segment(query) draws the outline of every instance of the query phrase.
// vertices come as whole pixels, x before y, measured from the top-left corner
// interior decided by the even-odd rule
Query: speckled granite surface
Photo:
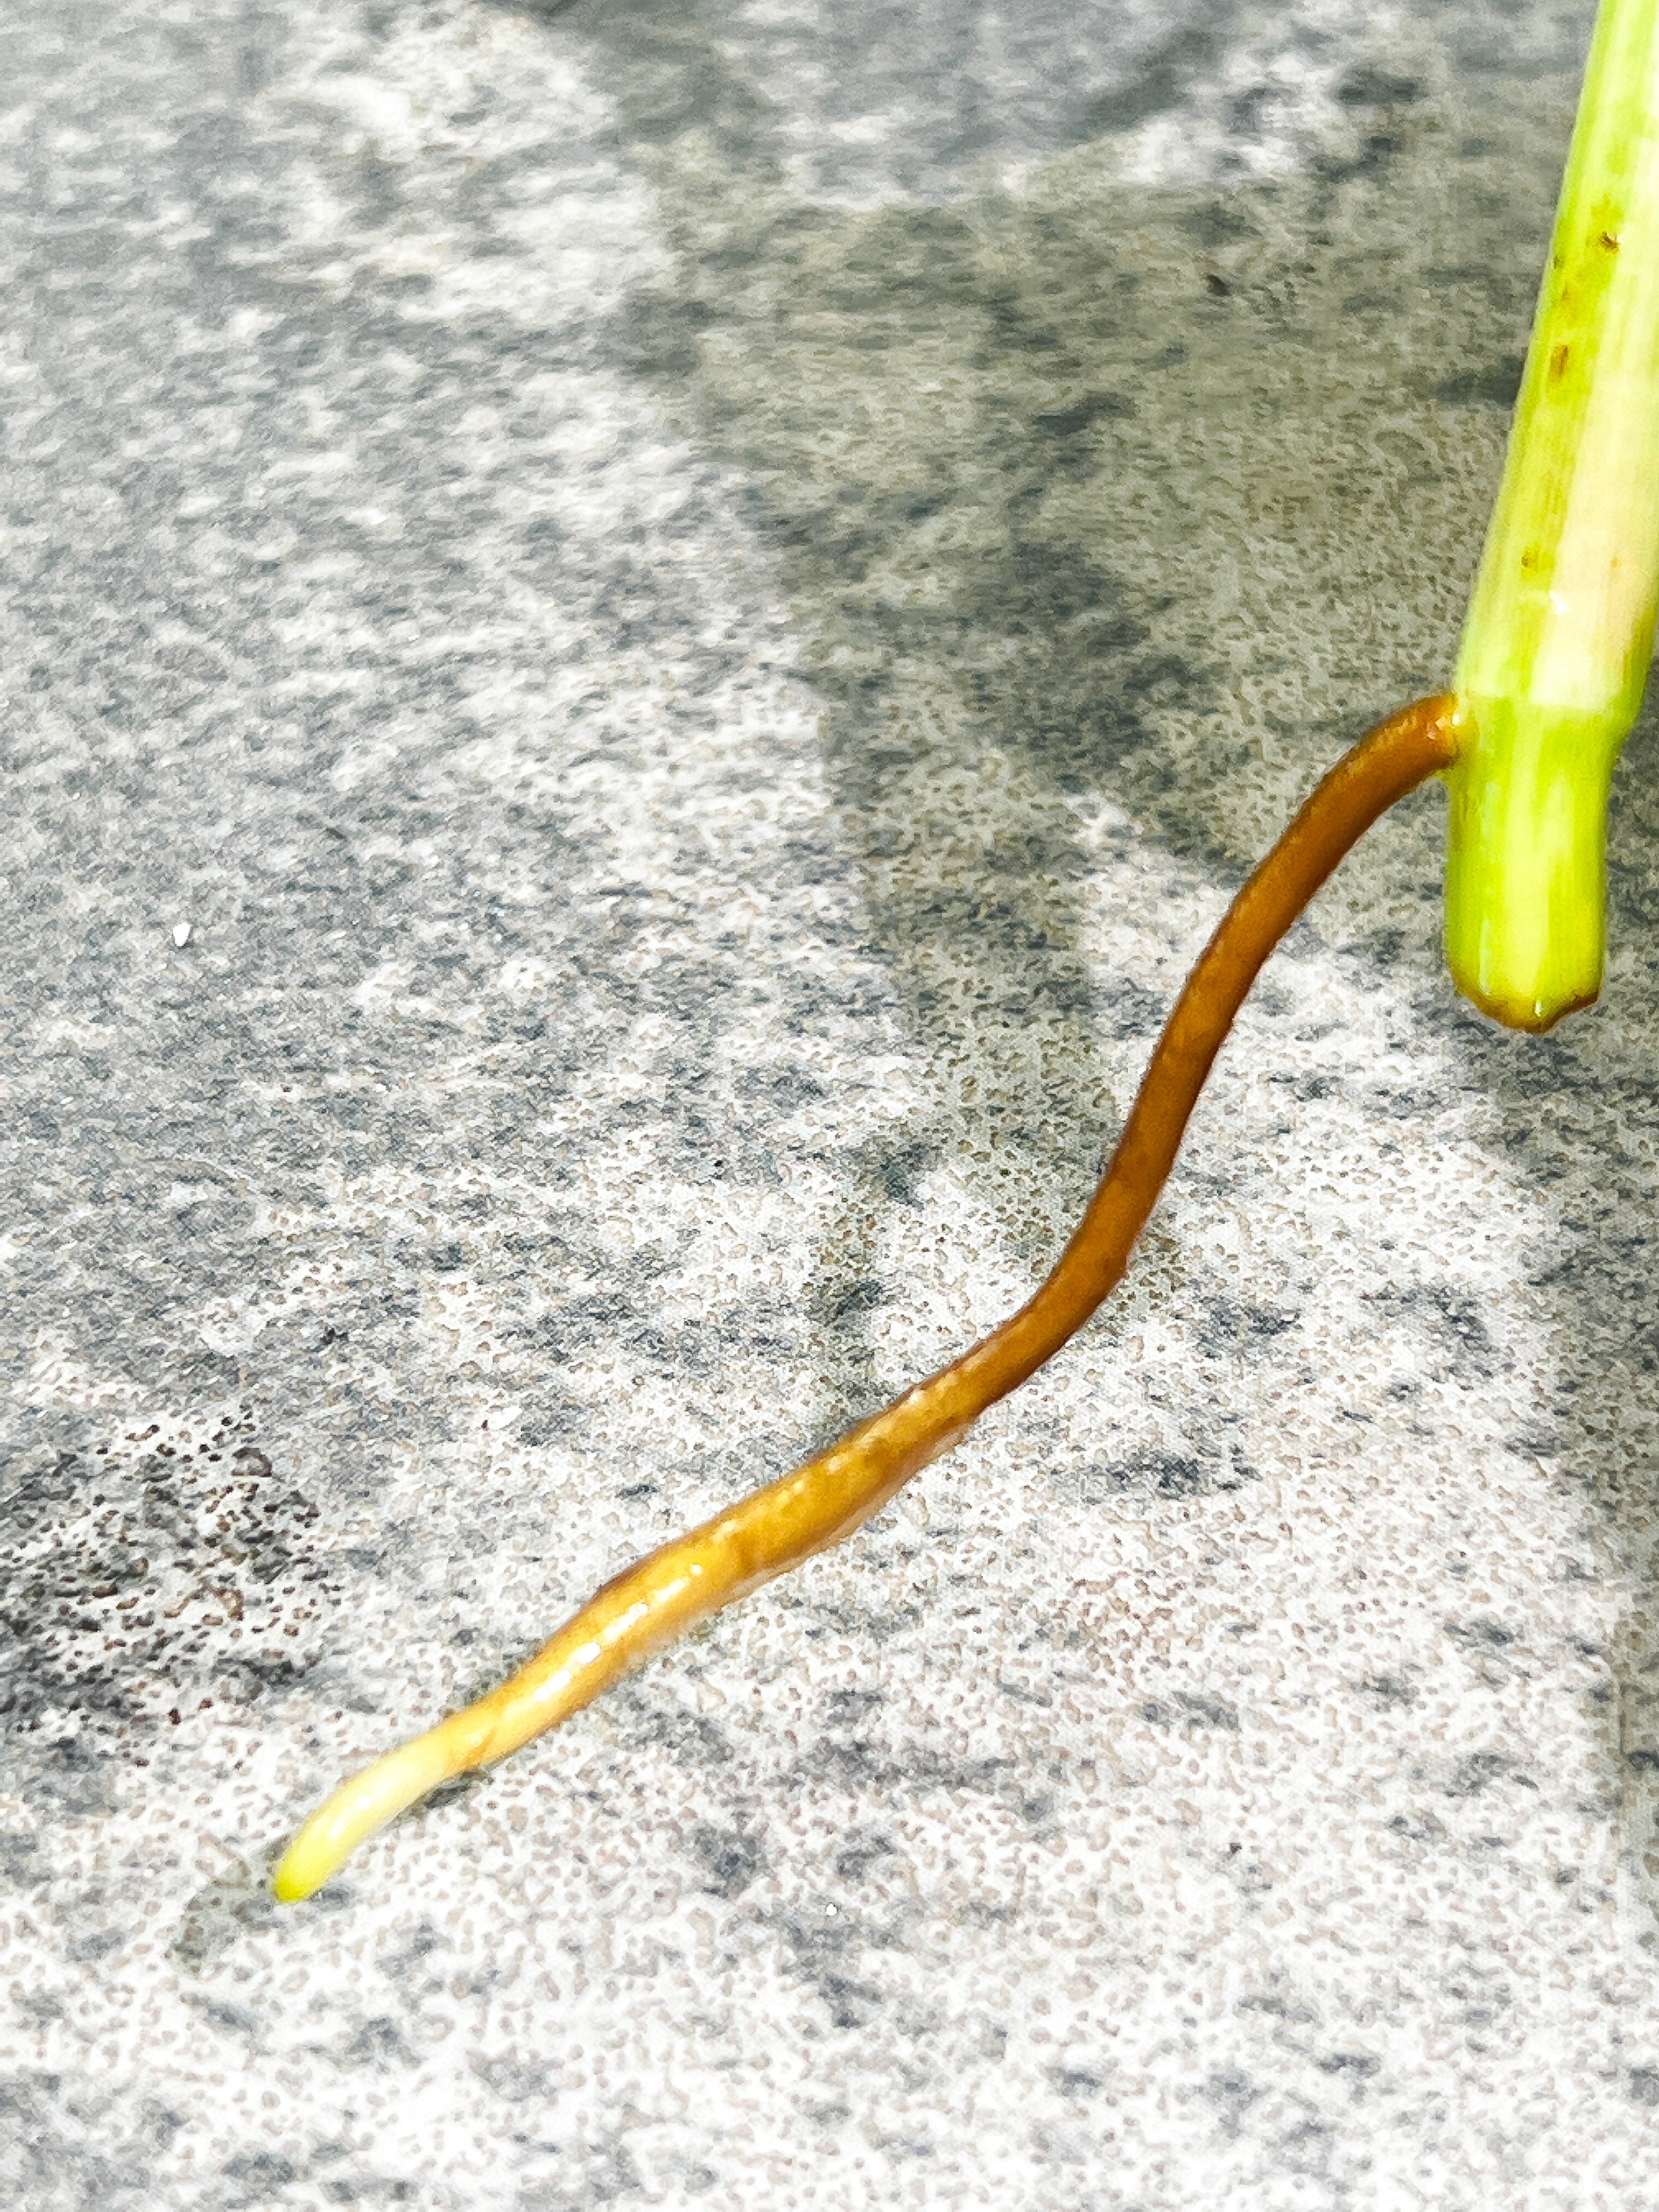
[[[701,2203],[745,2208],[1632,2208],[1653,2202],[1659,2123],[1652,1805],[1659,1751],[1653,1547],[1659,1419],[1652,1284],[1659,744],[1638,735],[1617,801],[1613,970],[1604,1006],[1541,1043],[1500,1037],[1456,1008],[1436,969],[1437,798],[1402,809],[1322,901],[1244,1018],[1125,1293],[1067,1356],[850,1547],[747,1604],[550,1741],[376,1842],[312,1908],[277,1914],[262,1888],[272,1847],[344,1769],[491,1680],[612,1569],[864,1410],[1020,1296],[1084,1198],[1171,992],[1242,870],[1322,763],[1379,710],[1443,680],[1498,457],[1586,24],[1582,9],[881,5],[872,0],[493,5],[12,3],[0,27],[4,744],[5,1765],[0,1774],[0,2200],[29,2212],[399,2203],[456,2212]]]

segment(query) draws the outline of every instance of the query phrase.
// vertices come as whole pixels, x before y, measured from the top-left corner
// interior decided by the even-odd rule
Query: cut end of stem
[[[1537,1032],[1598,996],[1603,965],[1604,817],[1613,761],[1642,703],[1659,603],[1659,0],[1601,0],[1502,480],[1463,631],[1455,678],[1462,757],[1452,775],[1446,890],[1446,954],[1457,988],[1500,1023]]]
[[[1495,699],[1459,697],[1459,758],[1450,772],[1445,896],[1445,957],[1457,989],[1484,1012],[1507,1027],[1539,1033],[1599,996],[1604,961],[1605,826],[1610,777],[1623,730],[1621,719]]]
[[[1583,1010],[1595,1003],[1600,991],[1589,991],[1580,996],[1549,1000],[1489,994],[1473,986],[1459,985],[1460,994],[1491,1019],[1514,1031],[1541,1036],[1570,1014]]]

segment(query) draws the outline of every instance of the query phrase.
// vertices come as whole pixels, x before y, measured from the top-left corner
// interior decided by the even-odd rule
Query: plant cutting
[[[617,1575],[499,1688],[346,1781],[301,1827],[275,1871],[278,1897],[309,1896],[374,1831],[448,1778],[493,1763],[586,1704],[611,1682],[701,1620],[851,1533],[1068,1341],[1120,1280],[1169,1170],[1209,1069],[1260,967],[1342,857],[1395,801],[1435,774],[1449,787],[1445,948],[1456,987],[1500,1022],[1537,1031],[1597,995],[1603,966],[1604,824],[1612,767],[1642,701],[1659,588],[1659,0],[1602,0],[1510,447],[1449,691],[1393,714],[1338,761],[1241,890],[1193,970],[1163,1031],[1107,1170],[1075,1234],[1035,1295],[990,1334],[815,1457]]]
[[[1540,1031],[1599,994],[1604,957],[1605,816],[1613,764],[1640,708],[1652,650],[1659,544],[1659,37],[1653,0],[1604,0],[1595,30],[1503,478],[1466,621],[1454,678],[1459,756],[1450,773],[1444,939],[1452,977],[1467,997],[1509,1026]]]

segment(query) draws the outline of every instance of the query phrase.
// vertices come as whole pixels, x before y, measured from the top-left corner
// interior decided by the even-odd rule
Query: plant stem
[[[960,1441],[981,1413],[1025,1381],[1085,1324],[1118,1282],[1172,1164],[1191,1112],[1237,1012],[1268,955],[1353,843],[1397,799],[1455,757],[1449,699],[1431,699],[1400,711],[1353,746],[1326,776],[1235,899],[1189,976],[1161,1035],[1108,1168],[1078,1228],[1046,1280],[1024,1307],[957,1360],[848,1433],[825,1452],[629,1567],[601,1589],[526,1665],[490,1694],[373,1764],[341,1786],[301,1827],[274,1874],[276,1894],[287,1902],[312,1894],[366,1838],[447,1778],[492,1763],[581,1708],[616,1678],[709,1614],[854,1532],[927,1464]]]
[[[1539,1030],[1598,995],[1603,967],[1605,815],[1613,764],[1640,707],[1652,647],[1659,568],[1659,0],[1601,0],[1504,473],[1468,616],[1454,681],[1461,753],[1450,781],[1445,921],[1447,958],[1459,990],[1510,1026]]]

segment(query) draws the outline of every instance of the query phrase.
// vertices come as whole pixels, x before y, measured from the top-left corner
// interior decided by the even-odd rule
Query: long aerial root
[[[1079,1226],[1045,1282],[1020,1310],[966,1352],[805,1464],[630,1566],[599,1589],[529,1662],[490,1694],[374,1763],[342,1785],[301,1828],[274,1874],[278,1899],[301,1899],[330,1877],[361,1841],[446,1779],[497,1760],[585,1705],[611,1681],[697,1622],[858,1528],[924,1466],[961,1440],[980,1414],[1027,1379],[1073,1336],[1117,1284],[1172,1164],[1188,1118],[1220,1045],[1263,963],[1341,858],[1390,805],[1457,757],[1450,700],[1433,697],[1400,711],[1358,741],[1323,779],[1267,857],[1242,888],[1193,970],[1162,1033],[1109,1166]]]

